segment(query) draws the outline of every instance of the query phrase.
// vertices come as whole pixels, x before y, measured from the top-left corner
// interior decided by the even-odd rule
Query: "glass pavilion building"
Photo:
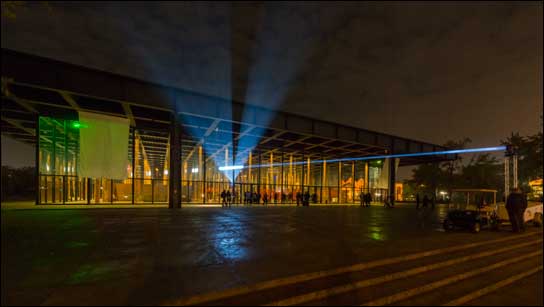
[[[283,112],[273,111],[241,103],[151,83],[9,50],[2,49],[2,134],[36,145],[37,193],[36,204],[168,204],[173,208],[185,203],[219,204],[221,191],[232,190],[236,203],[242,203],[249,192],[267,195],[270,203],[294,203],[298,192],[310,192],[312,202],[332,204],[358,202],[360,192],[369,192],[379,201],[398,193],[395,189],[395,173],[398,166],[449,160],[453,156],[439,155],[393,159],[353,160],[348,159],[380,155],[438,151],[447,149],[436,145]],[[126,172],[125,179],[91,178],[80,176],[80,131],[79,112],[89,112],[127,119],[130,124],[127,153],[123,168]]]

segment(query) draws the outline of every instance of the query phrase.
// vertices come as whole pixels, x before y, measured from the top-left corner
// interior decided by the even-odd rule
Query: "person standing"
[[[304,195],[304,201],[303,205],[308,206],[309,206],[310,200],[310,195],[309,191],[306,191]]]
[[[230,190],[227,190],[226,195],[226,203],[228,207],[230,207],[232,203],[232,196]]]
[[[360,206],[363,207],[365,205],[367,204],[365,204],[366,200],[366,196],[362,191],[359,196],[360,200]]]
[[[427,195],[425,194],[423,198],[423,205],[422,203],[423,208],[427,208],[428,207],[429,199]]]
[[[300,192],[297,192],[296,195],[296,202],[297,206],[299,206],[301,201],[301,199],[302,197]]]
[[[267,205],[268,201],[268,194],[266,191],[263,195],[263,205]]]
[[[222,200],[222,207],[225,207],[227,205],[226,200],[226,192],[227,191],[223,190],[220,195]]]
[[[371,205],[372,199],[373,201],[371,193],[369,192],[365,195],[367,195],[367,207],[370,207]]]
[[[523,215],[525,210],[527,206],[527,201],[525,197],[520,188],[516,188],[508,195],[506,203],[506,207],[512,227],[512,231],[516,233],[520,232],[525,230],[525,227],[523,219]]]

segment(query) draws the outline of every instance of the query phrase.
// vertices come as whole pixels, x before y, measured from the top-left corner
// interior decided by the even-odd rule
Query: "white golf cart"
[[[497,213],[496,190],[486,189],[453,189],[451,197],[452,203],[449,207],[449,211],[446,218],[443,222],[444,229],[448,231],[458,228],[468,229],[476,233],[480,232],[483,226],[494,229],[499,227],[500,219]]]
[[[452,203],[447,216],[443,223],[444,229],[448,231],[457,228],[469,229],[477,234],[483,227],[487,227],[491,229],[498,229],[500,225],[509,224],[509,218],[504,202],[497,203],[496,198],[497,191],[489,189],[454,189],[452,192]],[[524,214],[524,223],[532,222],[536,226],[542,226],[542,217],[543,207],[542,203],[529,201],[528,206]]]

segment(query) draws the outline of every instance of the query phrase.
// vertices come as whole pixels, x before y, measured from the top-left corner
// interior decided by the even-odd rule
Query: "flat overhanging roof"
[[[238,153],[255,149],[265,154],[287,152],[298,158],[327,159],[438,151],[448,150],[442,146],[289,113],[271,110],[243,103],[157,84],[10,50],[2,48],[2,134],[32,144],[36,142],[35,132],[37,115],[76,119],[79,110],[129,118],[132,127],[138,129],[141,142],[152,159],[164,159],[168,142],[168,132],[173,119],[179,118],[182,126],[182,149],[184,157],[194,151],[196,146],[205,142],[207,151],[219,159],[219,152],[225,148],[232,148],[232,139]],[[401,158],[400,166],[454,159],[454,154]],[[258,143],[255,148],[243,148],[242,144]],[[244,121],[241,114],[246,114]]]

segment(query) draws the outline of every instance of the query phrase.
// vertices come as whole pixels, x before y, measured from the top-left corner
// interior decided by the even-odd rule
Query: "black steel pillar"
[[[396,194],[395,187],[396,178],[395,165],[395,158],[390,158],[389,161],[389,197],[390,203],[393,207],[394,206],[395,200],[395,192]]]
[[[355,203],[356,201],[355,192],[356,194],[355,185],[355,161],[352,161],[352,203]]]
[[[135,165],[135,139],[135,129],[133,126],[132,131],[131,137],[132,141],[132,159],[131,163],[132,163],[131,167],[132,175],[132,183],[131,181],[132,188],[132,192],[131,190],[132,195],[131,200],[132,198],[132,203],[134,206],[135,200]]]
[[[53,177],[52,184],[52,203],[54,204],[56,201],[56,192],[57,194],[56,185],[56,174],[57,176],[56,169],[56,125],[54,121],[53,122],[52,143],[52,150],[51,169],[53,174],[52,179]]]
[[[38,205],[40,204],[40,196],[41,192],[40,185],[40,171],[39,173],[40,167],[39,155],[40,147],[40,133],[39,116],[37,113],[35,116],[36,123],[35,134],[36,139],[35,150],[35,173],[36,179],[35,177],[36,185],[36,193],[35,204]]]
[[[203,189],[203,203],[206,204],[207,202],[207,165],[206,152],[204,149],[205,147],[203,142],[202,147],[203,145],[203,164],[202,166],[203,170],[201,170],[203,175],[203,183],[202,181]]]
[[[170,132],[170,150],[169,173],[170,177],[169,184],[169,208],[181,208],[181,126],[176,113],[171,119]]]
[[[284,187],[284,152],[283,145],[282,143],[281,156],[281,174],[280,198],[280,203],[283,203],[283,199]]]
[[[301,174],[301,192],[303,196],[304,194],[304,187],[305,175],[306,175],[305,171],[306,163],[305,158],[305,154],[304,149],[302,153]]]
[[[62,180],[63,180],[62,185],[63,183],[62,192],[63,190],[62,197],[62,203],[65,204],[67,196],[66,171],[67,173],[67,156],[68,152],[67,139],[67,121],[63,119],[63,133],[64,131],[63,139],[64,153],[62,166],[63,164],[62,175],[63,173]]]
[[[258,165],[257,169],[258,173],[257,176],[258,180],[257,189],[257,193],[261,194],[261,152],[259,149],[258,154]]]
[[[323,193],[323,187],[325,183],[325,177],[326,171],[324,168],[325,164],[324,160],[324,156],[322,154],[321,156],[321,179],[320,196],[320,201],[318,202],[322,203]]]
[[[338,190],[338,198],[337,203],[340,204],[341,202],[342,187],[341,182],[342,175],[341,173],[342,163],[340,160],[338,163],[338,178],[337,182]]]
[[[91,191],[92,185],[91,178],[87,178],[87,204],[90,205],[91,199],[91,195],[92,195]]]

